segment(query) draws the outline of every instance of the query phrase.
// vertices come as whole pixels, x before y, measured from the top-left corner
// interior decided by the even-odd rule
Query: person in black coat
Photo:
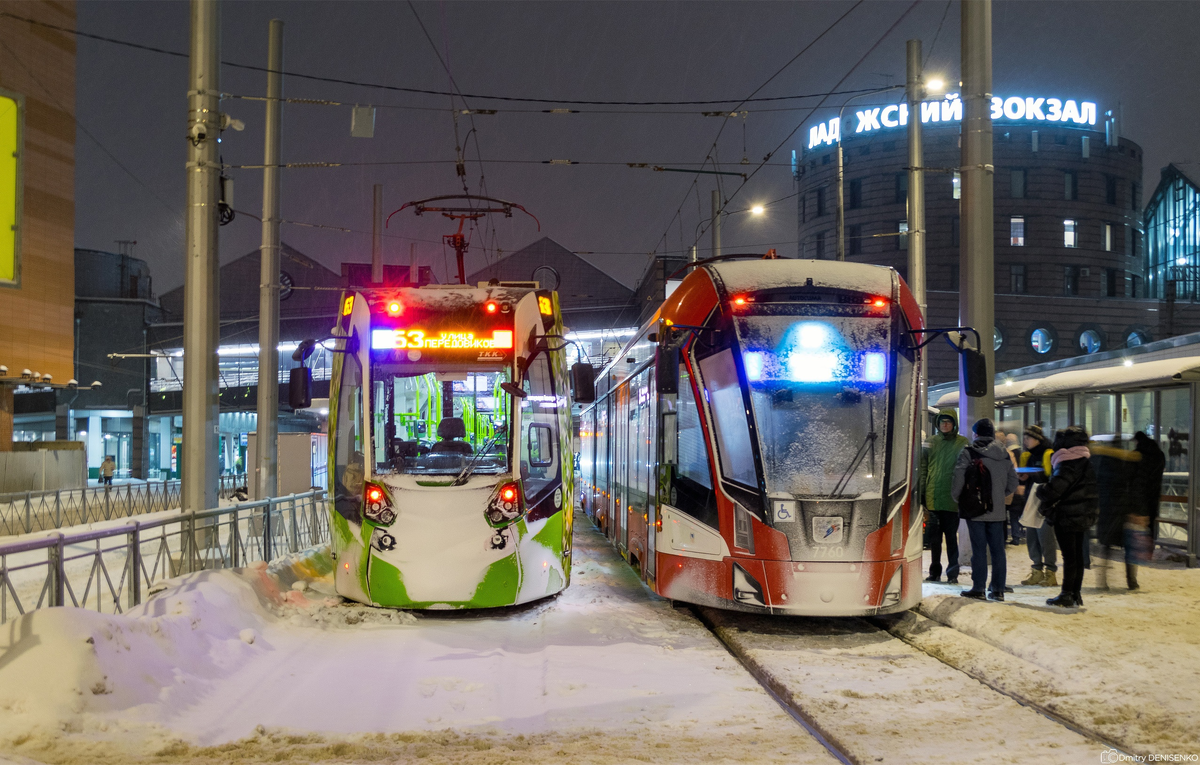
[[[1125,542],[1127,551],[1126,562],[1127,584],[1130,590],[1139,589],[1136,564],[1150,559],[1157,532],[1159,509],[1166,458],[1160,446],[1144,432],[1140,431],[1135,434],[1135,451],[1142,457],[1137,464],[1138,472],[1133,499],[1134,508],[1127,520]],[[1133,549],[1133,561],[1131,564],[1129,553]]]
[[[1059,596],[1047,600],[1048,605],[1074,607],[1083,605],[1080,593],[1083,576],[1085,545],[1087,541],[1087,533],[1098,517],[1098,493],[1096,476],[1087,444],[1089,439],[1087,431],[1072,425],[1057,435],[1051,460],[1053,472],[1048,482],[1037,489],[1043,516],[1053,527],[1063,556],[1063,572],[1062,589]]]
[[[1103,559],[1097,567],[1097,586],[1101,589],[1108,589],[1108,570],[1111,565],[1113,547],[1125,548],[1126,574],[1136,579],[1135,568],[1136,545],[1127,544],[1127,528],[1130,516],[1138,516],[1142,493],[1140,487],[1142,453],[1124,448],[1119,438],[1111,443],[1092,442],[1089,446],[1096,475],[1099,498],[1099,519],[1097,525],[1097,540],[1104,548]]]

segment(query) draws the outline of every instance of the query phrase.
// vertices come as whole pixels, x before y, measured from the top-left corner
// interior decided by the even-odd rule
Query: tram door
[[[655,563],[657,518],[657,418],[654,414],[657,410],[655,387],[655,369],[651,367],[646,370],[646,404],[643,410],[643,419],[646,430],[644,441],[646,445],[646,511],[648,519],[646,550],[646,559],[642,564],[647,580],[653,579],[656,575]]]
[[[613,485],[614,513],[613,538],[621,552],[627,551],[628,539],[628,505],[630,498],[628,475],[630,456],[628,439],[630,420],[630,386],[626,383],[617,389],[615,398],[616,402],[615,417],[613,418],[614,442],[614,476]]]

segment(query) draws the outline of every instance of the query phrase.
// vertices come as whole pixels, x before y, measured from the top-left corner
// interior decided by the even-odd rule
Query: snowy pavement
[[[766,694],[700,623],[649,593],[596,532],[583,523],[576,525],[573,582],[559,598],[498,612],[420,616],[341,603],[321,592],[320,560],[300,559],[275,577],[262,568],[189,575],[126,617],[73,609],[44,609],[7,624],[0,632],[0,751],[53,763],[224,762],[298,761],[562,762],[690,761],[832,763],[834,759]],[[305,591],[285,588],[296,577],[316,584]]]
[[[1144,754],[1200,754],[1200,570],[1162,563],[1139,569],[1140,590],[1131,592],[1125,588],[1123,563],[1117,562],[1108,578],[1112,589],[1105,591],[1095,589],[1101,560],[1093,556],[1093,569],[1084,573],[1083,609],[1063,609],[1047,606],[1045,601],[1060,589],[1017,585],[1004,603],[980,602],[955,596],[970,585],[926,584],[919,613],[953,630],[910,630],[912,638],[947,661],[1000,684],[1005,690],[1023,696],[1121,745],[1126,751]],[[1018,582],[1028,574],[1029,562],[1023,547],[1008,547],[1008,577]],[[979,642],[998,650],[979,650]],[[969,574],[963,573],[959,581],[969,582]]]

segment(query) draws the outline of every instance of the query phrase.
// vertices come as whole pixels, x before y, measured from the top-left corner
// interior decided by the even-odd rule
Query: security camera
[[[192,141],[196,143],[203,141],[207,138],[207,126],[202,122],[196,122],[191,127],[189,131],[189,136]]]

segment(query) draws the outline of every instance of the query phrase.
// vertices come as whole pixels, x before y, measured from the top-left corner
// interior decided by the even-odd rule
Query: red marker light
[[[501,497],[504,501],[508,501],[510,502],[515,500],[517,494],[515,488],[511,486],[506,486],[501,492]]]
[[[371,501],[376,502],[382,499],[382,491],[377,487],[372,487],[368,492],[368,496]]]
[[[733,303],[738,306],[744,306],[747,302],[746,298],[742,296],[734,297]]]
[[[886,306],[887,302],[884,298],[876,298],[872,303],[874,307],[882,307]]]
[[[485,305],[485,309],[487,313],[492,314],[496,313],[498,310],[498,304],[494,301],[488,301]]]
[[[387,311],[391,316],[396,316],[402,313],[403,307],[401,302],[393,300],[387,304]]]

